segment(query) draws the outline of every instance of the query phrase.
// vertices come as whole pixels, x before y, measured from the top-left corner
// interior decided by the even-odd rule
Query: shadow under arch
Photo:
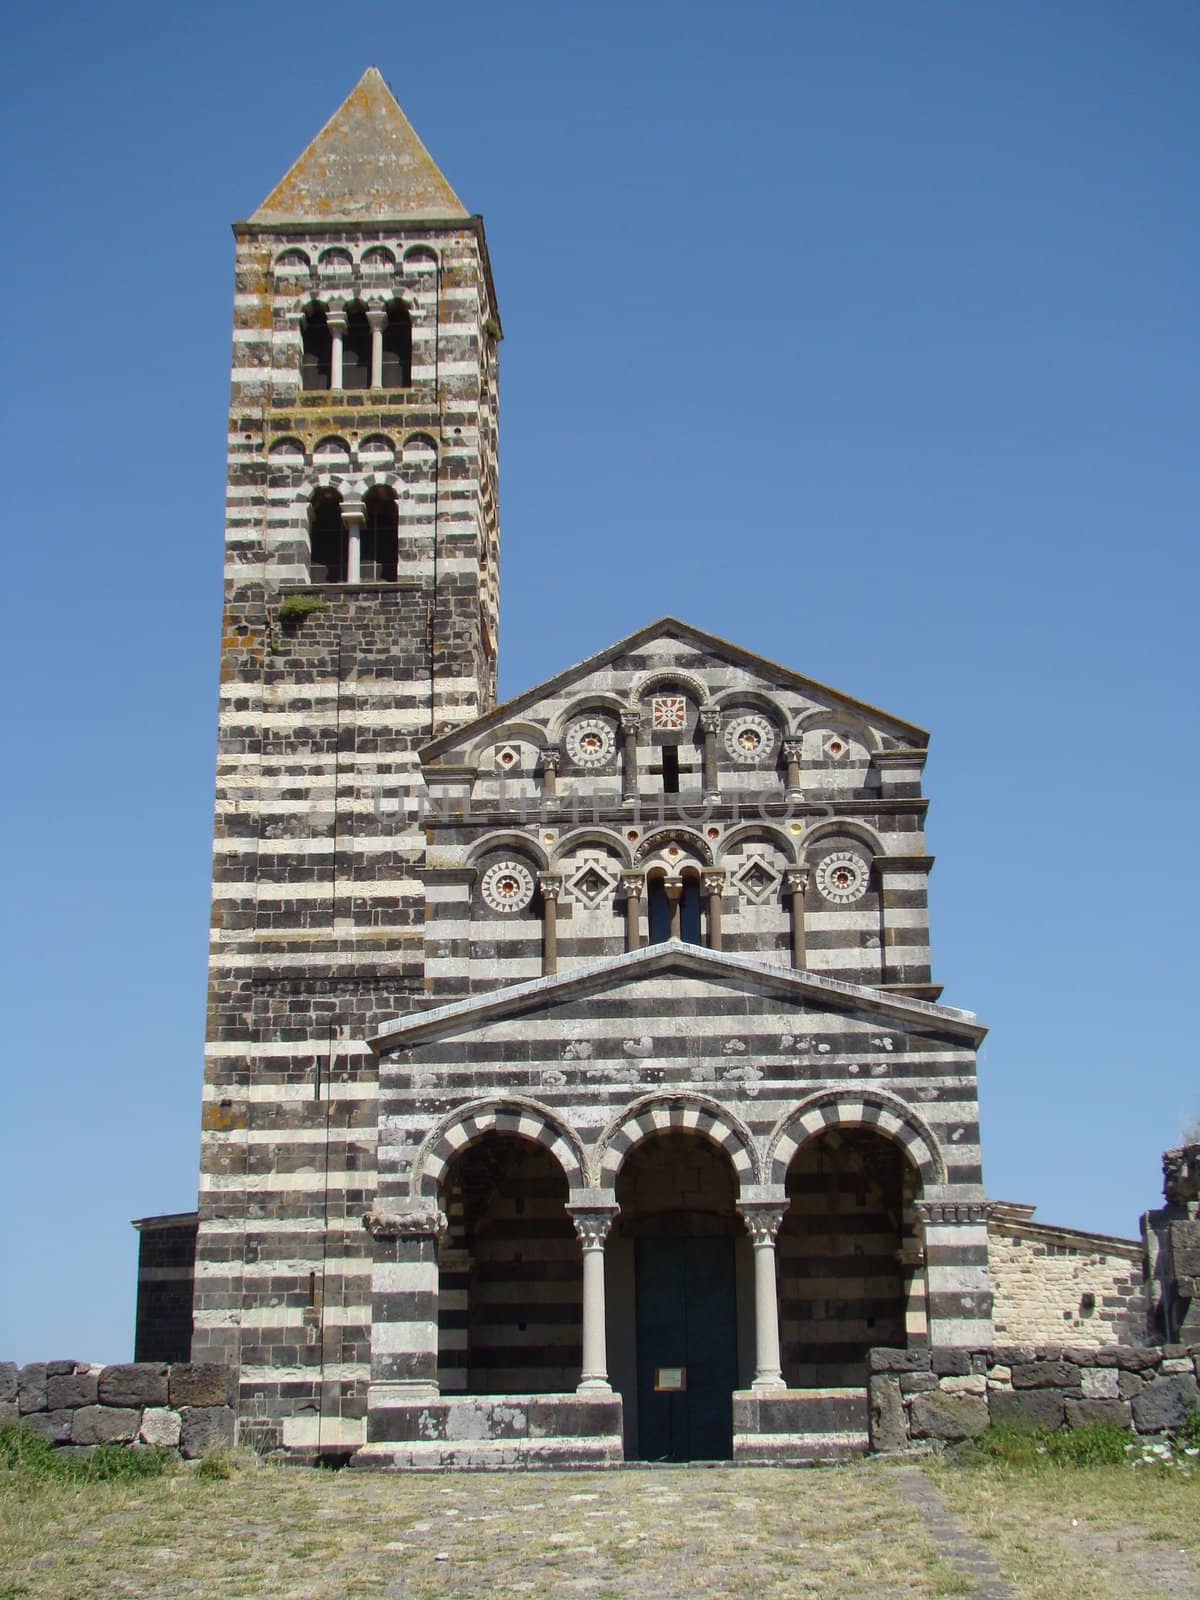
[[[647,1137],[666,1132],[687,1132],[701,1134],[727,1153],[733,1166],[739,1190],[759,1182],[759,1163],[750,1131],[742,1121],[712,1098],[694,1094],[652,1094],[639,1098],[613,1118],[598,1139],[592,1153],[590,1170],[593,1186],[613,1192],[618,1173],[627,1154]]]
[[[524,1137],[546,1148],[562,1168],[570,1191],[585,1187],[585,1156],[578,1136],[549,1109],[526,1097],[508,1096],[470,1102],[453,1110],[424,1140],[413,1164],[411,1186],[413,1196],[436,1201],[446,1168],[455,1155],[485,1135],[494,1132]]]
[[[795,1154],[811,1138],[832,1128],[859,1127],[876,1132],[902,1147],[926,1187],[946,1183],[946,1166],[939,1142],[928,1126],[900,1100],[876,1090],[833,1089],[810,1096],[780,1119],[767,1142],[766,1182],[781,1186],[786,1182],[788,1169]]]

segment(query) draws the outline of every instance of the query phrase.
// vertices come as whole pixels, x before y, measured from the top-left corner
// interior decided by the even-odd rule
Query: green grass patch
[[[324,608],[325,602],[323,597],[312,595],[291,595],[283,600],[279,609],[279,619],[285,625],[295,625],[311,614]]]
[[[967,1463],[995,1463],[1036,1470],[1057,1467],[1123,1466],[1129,1462],[1129,1447],[1134,1439],[1132,1432],[1113,1423],[1097,1422],[1073,1429],[1055,1429],[1040,1427],[1021,1427],[1008,1424],[995,1425],[954,1452],[953,1459]]]
[[[0,1427],[0,1472],[11,1473],[17,1488],[32,1488],[43,1482],[131,1482],[160,1477],[175,1467],[175,1458],[170,1450],[155,1448],[133,1448],[116,1444],[99,1445],[86,1456],[70,1455],[56,1448],[18,1422]]]

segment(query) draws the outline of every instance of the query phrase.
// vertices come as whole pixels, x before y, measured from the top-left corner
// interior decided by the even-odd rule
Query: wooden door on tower
[[[732,1396],[737,1376],[736,1289],[734,1239],[718,1237],[649,1237],[636,1240],[635,1277],[638,1402],[638,1457],[644,1460],[729,1460],[732,1453]]]

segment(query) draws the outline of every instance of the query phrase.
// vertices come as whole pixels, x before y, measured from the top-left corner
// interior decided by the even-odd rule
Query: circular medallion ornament
[[[775,732],[770,722],[763,715],[745,714],[732,718],[726,725],[724,736],[725,746],[734,761],[743,765],[759,765],[766,759],[774,748]]]
[[[534,892],[534,879],[527,867],[519,861],[509,859],[495,863],[486,870],[481,880],[481,893],[487,905],[501,914],[511,914],[526,908],[532,900]]]
[[[615,748],[615,739],[612,727],[604,719],[597,717],[580,718],[571,725],[566,733],[565,744],[568,755],[580,767],[596,767],[604,765],[613,755]]]
[[[848,904],[861,899],[866,892],[869,878],[869,867],[861,857],[850,851],[839,851],[829,855],[818,866],[815,873],[816,886],[823,897],[834,904]]]

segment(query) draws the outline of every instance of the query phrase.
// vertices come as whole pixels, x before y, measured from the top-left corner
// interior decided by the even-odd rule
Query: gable
[[[842,728],[868,750],[925,747],[928,737],[923,729],[676,619],[664,617],[499,706],[493,712],[427,745],[421,753],[427,768],[474,766],[507,742],[541,748],[562,738],[573,712],[621,715],[657,684],[668,690],[675,683],[700,705],[752,714],[757,703],[766,714],[777,713],[782,732]]]

